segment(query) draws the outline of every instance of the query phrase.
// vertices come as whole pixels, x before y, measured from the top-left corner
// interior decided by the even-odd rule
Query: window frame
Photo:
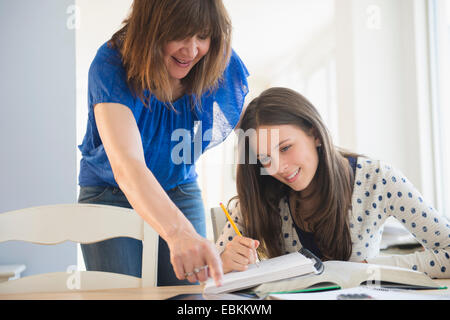
[[[430,88],[430,97],[432,146],[434,154],[435,189],[436,209],[446,217],[450,217],[450,200],[443,196],[450,192],[449,185],[447,182],[450,177],[449,158],[450,147],[449,143],[450,139],[450,132],[445,129],[445,123],[448,122],[450,113],[444,109],[450,100],[444,89],[448,82],[449,72],[448,64],[444,59],[450,52],[446,38],[450,37],[450,30],[446,30],[445,11],[446,2],[442,0],[427,0],[428,22],[428,33],[429,39],[428,43]]]

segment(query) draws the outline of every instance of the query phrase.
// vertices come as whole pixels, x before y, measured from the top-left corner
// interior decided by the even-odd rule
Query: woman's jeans
[[[142,241],[133,238],[121,237],[90,244],[82,244],[81,247],[87,271],[100,271],[117,273],[129,275],[137,277],[141,277],[142,260]],[[206,237],[205,213],[200,190],[196,181],[178,186],[166,192],[170,198],[193,225],[196,230],[201,236]],[[78,202],[85,203],[109,205],[130,208],[131,207],[124,194],[119,188],[113,187],[96,187],[81,187]],[[158,265],[158,271],[157,286],[164,286],[183,285],[192,284],[185,280],[179,280],[177,279],[170,261],[170,253],[167,243],[159,236]]]

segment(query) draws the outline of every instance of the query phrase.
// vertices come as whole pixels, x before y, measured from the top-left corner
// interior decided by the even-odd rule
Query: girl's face
[[[164,61],[172,81],[180,80],[187,76],[190,71],[200,59],[204,57],[209,52],[211,38],[200,35],[195,35],[195,36],[181,40],[170,41],[163,47]]]
[[[312,181],[318,167],[319,159],[317,148],[320,143],[319,139],[307,134],[301,129],[294,125],[281,125],[277,126],[261,126],[256,131],[256,145],[253,150],[256,150],[257,158],[270,175],[281,182],[287,185],[296,191],[301,191],[306,189]]]

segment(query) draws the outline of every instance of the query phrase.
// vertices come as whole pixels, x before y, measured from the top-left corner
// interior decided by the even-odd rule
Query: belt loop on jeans
[[[121,191],[120,188],[118,188],[114,187],[112,191],[113,194],[116,194],[120,192]]]

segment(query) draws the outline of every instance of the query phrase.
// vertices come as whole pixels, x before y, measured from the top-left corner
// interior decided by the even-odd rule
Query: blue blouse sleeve
[[[135,103],[135,100],[131,91],[126,81],[126,74],[122,64],[119,52],[116,50],[108,47],[105,43],[98,51],[96,56],[93,61],[89,70],[88,92],[89,108],[93,108],[97,103],[120,103],[132,109]]]
[[[247,78],[249,73],[246,67],[233,49],[230,60],[217,89],[212,95],[206,97],[203,103],[204,108],[200,118],[202,122],[203,128],[207,130],[204,134],[204,151],[205,151],[223,142],[236,126],[240,118],[244,106],[245,98],[249,91]]]

